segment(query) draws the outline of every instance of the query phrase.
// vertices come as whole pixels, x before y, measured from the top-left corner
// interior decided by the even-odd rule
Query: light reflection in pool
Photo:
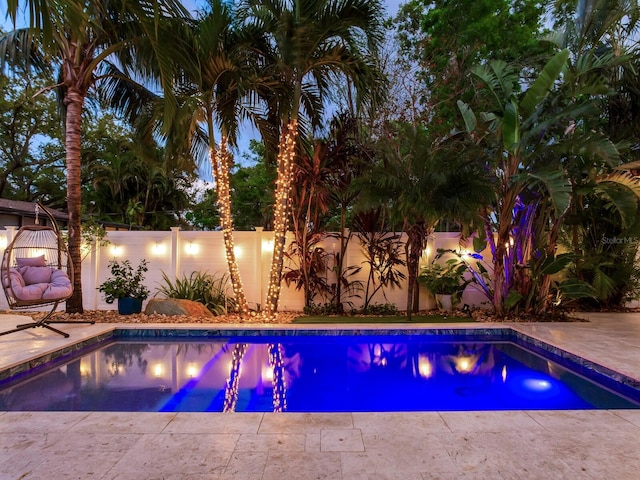
[[[0,410],[101,410],[124,411],[367,411],[638,408],[635,404],[589,382],[558,365],[510,343],[464,343],[390,337],[319,337],[262,339],[250,344],[245,336],[241,341],[233,339],[176,343],[126,341],[109,345],[28,381],[0,392]]]

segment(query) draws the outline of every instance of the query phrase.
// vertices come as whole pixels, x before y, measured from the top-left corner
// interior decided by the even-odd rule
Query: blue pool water
[[[477,338],[414,336],[335,336],[241,337],[159,340],[146,338],[115,341],[56,365],[34,377],[11,383],[0,392],[0,410],[220,412],[225,411],[279,411],[302,412],[492,410],[640,408],[639,402],[600,385],[539,354],[508,341],[485,342]]]

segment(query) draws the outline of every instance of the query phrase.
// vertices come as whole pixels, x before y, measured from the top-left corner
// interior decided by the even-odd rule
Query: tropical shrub
[[[451,250],[438,249],[438,252],[433,262],[428,265],[422,267],[418,278],[418,282],[430,290],[432,294],[445,295],[452,295],[453,304],[458,304],[465,289],[471,280],[464,278],[467,271],[467,264],[458,257],[450,258],[443,264],[437,262],[445,255],[451,253]]]
[[[368,269],[368,273],[366,285],[364,292],[364,301],[363,310],[367,310],[370,306],[376,293],[381,292],[388,305],[385,289],[399,287],[401,283],[406,277],[403,271],[406,264],[402,250],[404,246],[400,239],[400,235],[389,232],[383,223],[381,208],[367,212],[363,212],[357,215],[354,222],[354,226],[357,230],[356,234],[359,240],[365,259],[363,263]]]
[[[313,304],[303,307],[303,313],[309,315],[337,315],[343,313],[334,303],[327,303],[319,304],[311,303]]]
[[[148,270],[147,261],[143,258],[134,272],[134,268],[129,260],[125,260],[121,262],[114,260],[109,262],[111,276],[97,288],[104,294],[106,302],[110,304],[120,298],[130,297],[142,300],[146,299],[150,292],[144,284],[144,275]]]
[[[232,297],[227,295],[228,287],[228,276],[224,274],[220,276],[212,275],[205,272],[192,272],[188,278],[185,274],[182,278],[177,278],[173,282],[163,271],[163,284],[157,289],[157,293],[164,295],[168,298],[183,299],[194,301],[201,303],[210,311],[215,315],[223,315],[230,311],[234,311],[236,306],[235,301]]]
[[[371,304],[364,308],[358,312],[365,315],[377,315],[384,316],[393,315],[397,315],[400,313],[398,309],[394,304],[388,303],[381,304],[375,303],[377,304]]]
[[[311,307],[315,302],[316,298],[329,299],[331,295],[331,288],[327,280],[329,254],[320,244],[327,236],[323,233],[310,234],[306,231],[304,235],[295,235],[302,238],[293,240],[284,254],[290,263],[282,278],[287,286],[294,285],[296,289],[304,291],[305,307]]]

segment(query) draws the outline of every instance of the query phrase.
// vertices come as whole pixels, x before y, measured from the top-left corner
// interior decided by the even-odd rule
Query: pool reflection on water
[[[147,411],[173,412],[281,411],[312,412],[566,409],[615,408],[640,408],[636,402],[622,397],[551,361],[510,342],[446,341],[412,337],[358,336],[235,338],[176,342],[127,340],[115,342],[0,392],[0,410]]]

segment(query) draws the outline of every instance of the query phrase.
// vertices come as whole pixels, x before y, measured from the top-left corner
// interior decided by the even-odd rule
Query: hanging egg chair
[[[52,327],[50,323],[94,323],[94,321],[55,321],[50,319],[60,303],[70,298],[73,292],[73,270],[71,258],[54,217],[50,211],[38,202],[35,207],[35,224],[21,227],[17,232],[11,243],[5,249],[0,266],[0,279],[10,310],[26,310],[51,305],[51,310],[38,320],[20,325],[13,329],[0,333],[3,335],[31,328],[42,327],[49,329],[65,337],[70,337],[67,333]],[[50,221],[51,226],[39,225],[39,211],[43,211]]]

